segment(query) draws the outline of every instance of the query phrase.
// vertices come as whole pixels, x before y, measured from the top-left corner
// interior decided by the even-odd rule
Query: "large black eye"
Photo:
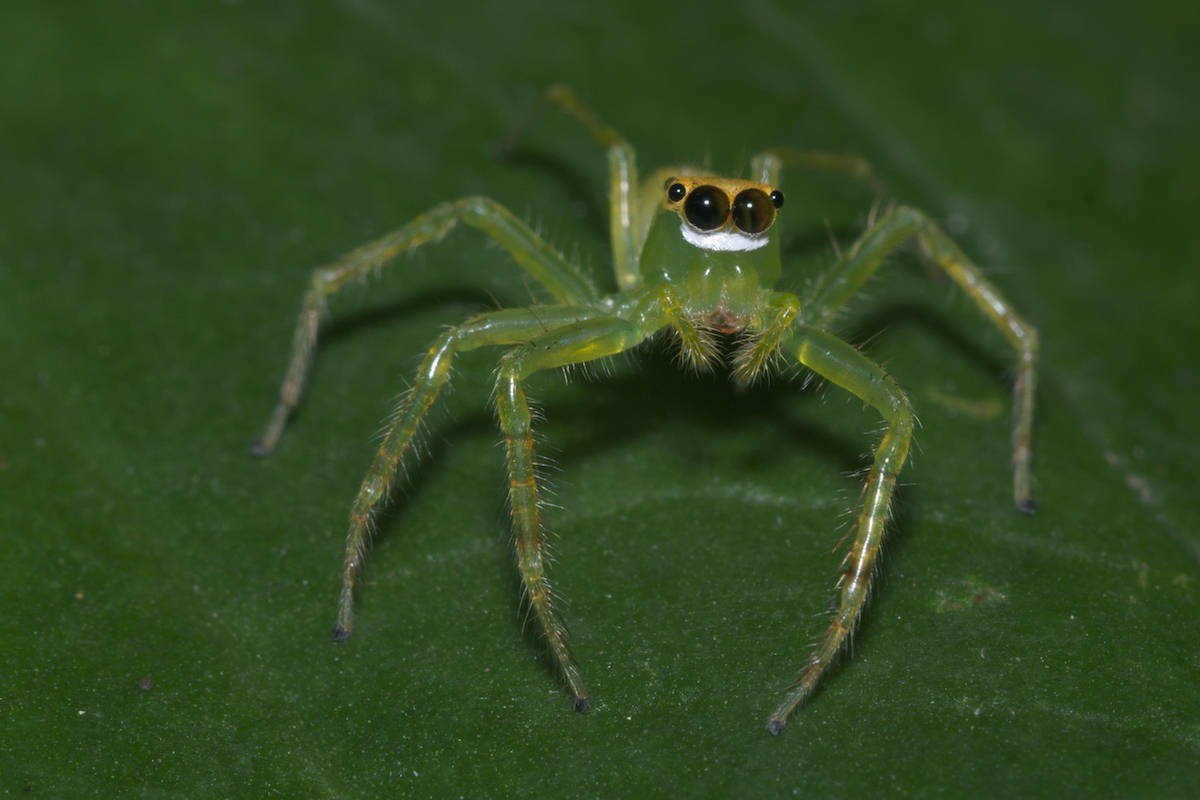
[[[774,220],[774,201],[760,190],[755,188],[742,190],[735,198],[732,209],[733,220],[737,228],[747,233],[759,233],[767,229]]]
[[[729,205],[727,197],[720,189],[710,185],[703,185],[693,190],[688,196],[684,204],[685,215],[688,222],[697,228],[704,231],[713,230],[722,226],[728,218],[729,212]]]
[[[674,182],[670,184],[667,190],[668,199],[673,203],[678,202],[686,195],[686,189],[682,183]]]

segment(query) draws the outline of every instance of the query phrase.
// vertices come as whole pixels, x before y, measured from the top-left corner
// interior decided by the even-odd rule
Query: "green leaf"
[[[1200,793],[1199,509],[1193,485],[1200,438],[1195,213],[1198,66],[1185,6],[901,4],[596,4],[588,9],[511,2],[466,12],[454,5],[194,3],[152,5],[126,1],[96,6],[11,2],[0,9],[0,347],[0,603],[0,792],[38,797],[733,796],[902,794],[1188,796]],[[780,143],[864,154],[903,199],[942,220],[1044,337],[1035,462],[1039,515],[1020,516],[1008,500],[1008,350],[951,285],[908,257],[897,257],[847,319],[845,331],[907,386],[922,423],[869,609],[852,651],[778,739],[762,724],[824,624],[847,518],[879,420],[836,389],[783,381],[747,392],[675,371],[669,352],[652,349],[597,375],[535,379],[546,451],[555,461],[556,580],[596,705],[575,716],[520,611],[489,392],[495,353],[465,354],[452,392],[430,423],[429,452],[380,525],[351,643],[330,643],[345,516],[379,429],[424,348],[440,328],[485,307],[528,303],[530,290],[500,252],[472,233],[456,234],[334,301],[307,398],[273,458],[253,461],[245,450],[269,411],[308,271],[442,200],[484,192],[523,215],[607,283],[603,157],[565,120],[547,116],[508,163],[490,151],[541,86],[562,79],[638,146],[643,168],[689,160],[737,171],[756,149]],[[872,198],[835,180],[796,175],[787,186],[792,281],[799,286],[862,228]]]

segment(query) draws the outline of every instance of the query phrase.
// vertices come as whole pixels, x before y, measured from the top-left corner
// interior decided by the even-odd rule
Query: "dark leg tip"
[[[1028,515],[1034,515],[1037,511],[1037,501],[1032,497],[1016,503],[1017,509],[1021,512]]]
[[[347,640],[352,636],[352,631],[336,625],[332,632],[332,639],[336,642],[342,642]]]
[[[262,458],[270,455],[271,449],[261,440],[257,440],[250,446],[249,451],[251,455],[258,458]]]
[[[772,718],[768,720],[766,727],[769,733],[774,736],[778,736],[783,731],[786,726],[786,722],[783,720]]]
[[[573,705],[574,710],[579,713],[583,713],[589,710],[590,706],[590,698],[586,696],[575,698]]]

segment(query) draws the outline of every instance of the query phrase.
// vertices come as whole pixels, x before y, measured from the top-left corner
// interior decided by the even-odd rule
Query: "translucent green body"
[[[353,604],[374,513],[395,483],[425,415],[448,380],[456,353],[485,346],[504,346],[497,373],[496,410],[503,435],[517,562],[525,594],[579,711],[589,707],[589,695],[567,640],[546,573],[547,549],[525,378],[536,372],[595,360],[630,350],[662,330],[673,331],[685,361],[695,368],[713,368],[723,361],[720,336],[734,335],[729,364],[733,380],[747,384],[771,370],[776,362],[793,359],[877,410],[885,426],[868,472],[850,546],[838,581],[839,605],[794,682],[767,722],[772,733],[779,733],[852,633],[866,602],[897,478],[910,450],[914,421],[907,396],[884,369],[826,330],[832,319],[894,249],[909,239],[967,293],[1018,352],[1013,437],[1014,499],[1019,510],[1033,512],[1030,470],[1037,336],[940,228],[921,211],[901,206],[888,208],[804,297],[773,289],[781,274],[779,225],[784,197],[775,188],[782,167],[835,170],[879,186],[867,164],[853,157],[787,150],[770,150],[753,159],[751,181],[701,175],[684,168],[659,169],[639,185],[633,148],[614,130],[605,125],[564,86],[552,86],[543,97],[579,122],[608,155],[612,246],[618,293],[602,296],[587,278],[509,211],[488,198],[474,197],[438,206],[394,232],[314,272],[293,337],[292,355],[276,407],[252,452],[267,456],[275,447],[292,409],[297,405],[312,359],[325,297],[417,246],[440,240],[459,222],[479,229],[498,242],[555,303],[480,314],[443,332],[429,348],[353,501],[346,544],[335,639],[347,639],[354,627]]]
[[[685,223],[673,211],[661,210],[655,215],[639,259],[641,279],[644,285],[671,286],[683,301],[684,312],[691,317],[700,318],[715,311],[722,311],[743,323],[727,325],[729,331],[762,327],[761,312],[768,289],[778,281],[781,269],[777,230],[767,232],[765,245],[750,251],[716,251],[695,246],[682,238],[680,229]]]

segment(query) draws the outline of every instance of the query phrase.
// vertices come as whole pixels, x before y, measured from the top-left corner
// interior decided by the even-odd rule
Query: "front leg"
[[[353,502],[345,546],[337,620],[333,635],[338,642],[349,638],[354,631],[354,603],[356,587],[363,568],[375,512],[388,495],[413,446],[424,419],[450,377],[452,364],[457,353],[485,346],[517,344],[554,329],[573,324],[599,314],[592,308],[576,306],[544,306],[534,309],[505,309],[481,314],[446,330],[428,350],[414,378],[387,427],[383,440]]]
[[[786,346],[800,362],[833,383],[853,393],[880,413],[887,426],[882,440],[878,446],[865,488],[862,506],[858,513],[853,542],[845,559],[838,585],[840,592],[839,604],[828,627],[813,649],[807,664],[786,696],[769,718],[767,728],[773,735],[781,732],[791,714],[813,691],[818,681],[854,630],[868,596],[875,564],[884,533],[896,480],[909,452],[914,423],[913,415],[907,397],[895,381],[880,367],[848,344],[824,331],[802,327],[796,329]]]
[[[526,597],[573,697],[575,710],[583,711],[589,707],[590,700],[577,663],[569,649],[566,630],[557,612],[552,591],[546,573],[548,532],[542,520],[530,412],[524,388],[524,379],[536,371],[588,361],[626,351],[639,343],[648,335],[629,323],[615,317],[583,321],[537,338],[508,352],[501,360],[497,389],[497,414],[505,438],[510,507],[514,528],[517,563]]]

